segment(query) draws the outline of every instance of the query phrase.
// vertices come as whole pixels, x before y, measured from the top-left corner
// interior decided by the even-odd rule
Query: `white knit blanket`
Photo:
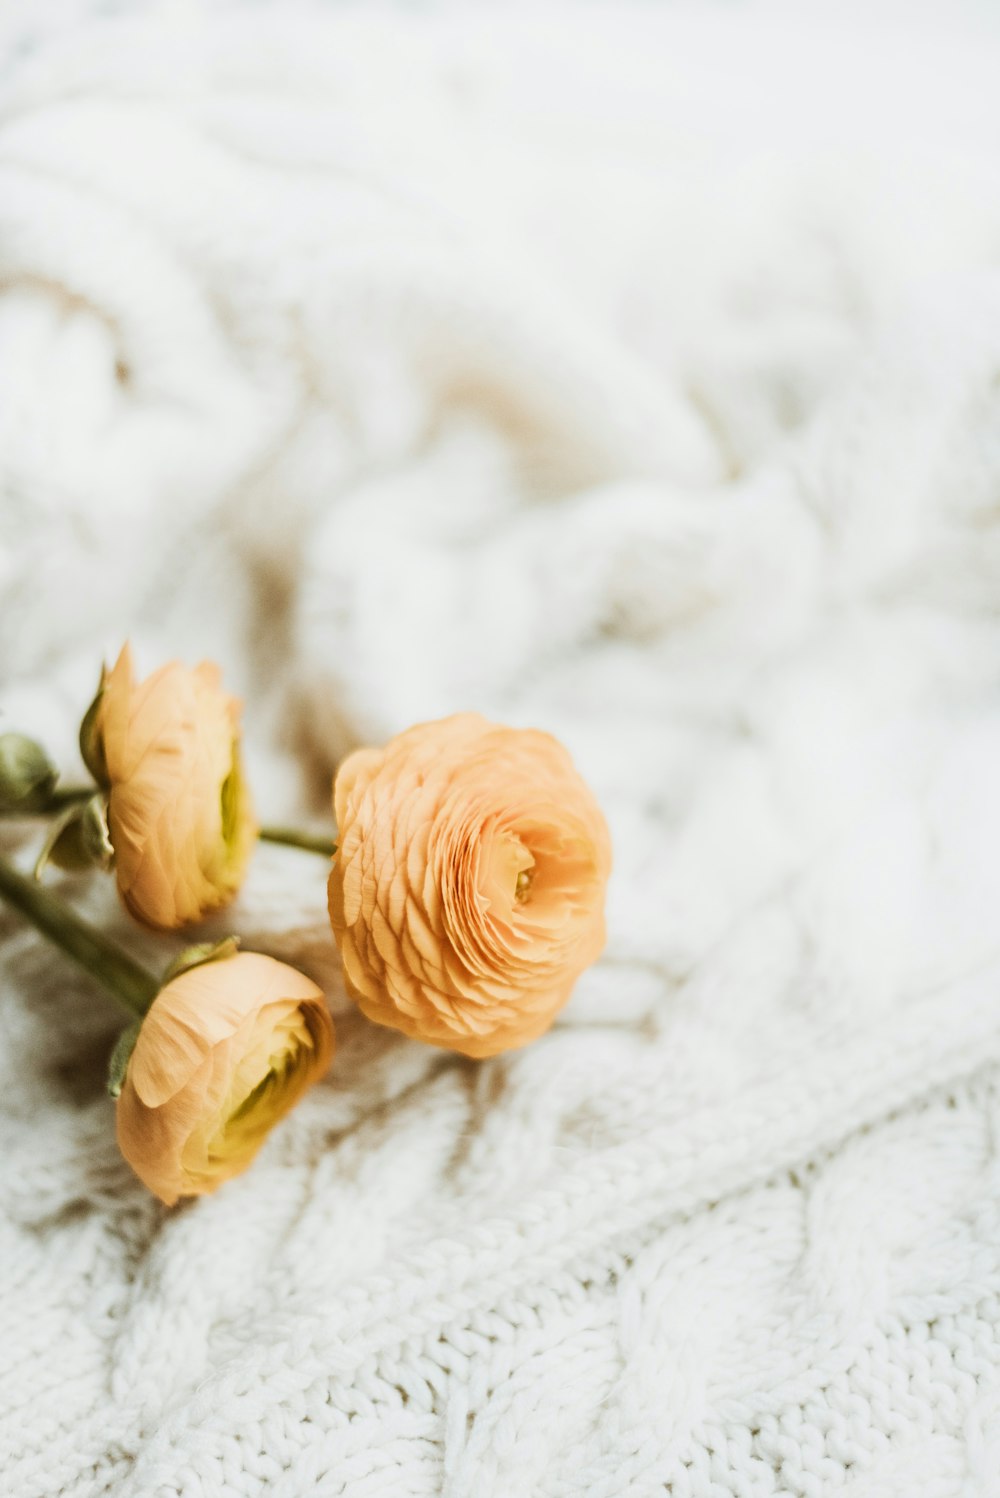
[[[117,1021],[110,1004],[2,912],[0,1486],[12,1498],[770,1498],[978,1498],[1000,1489],[1000,24],[988,5],[400,7],[280,4],[116,6],[54,0],[0,8],[0,726],[37,732],[66,763],[102,657],[130,635],[140,668],[210,654],[245,700],[250,766],[262,815],[324,824],[332,769],[347,747],[463,707],[559,733],[605,805],[616,845],[608,948],[546,1040],[480,1065],[372,1029],[345,1000],[325,914],[324,865],[288,850],[260,850],[239,905],[212,927],[299,963],[328,989],[340,1040],[331,1076],[274,1135],[251,1171],[215,1196],[167,1213],[118,1159],[102,1071]],[[179,943],[143,939],[97,880],[63,882],[65,895],[158,963]],[[7,828],[2,844],[26,863],[31,841]]]

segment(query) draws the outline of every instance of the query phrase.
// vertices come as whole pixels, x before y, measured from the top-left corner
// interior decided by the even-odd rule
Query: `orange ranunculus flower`
[[[337,773],[333,795],[339,842],[329,880],[329,914],[344,966],[346,987],[368,1017],[418,1039],[484,1058],[535,1039],[549,1027],[580,973],[597,958],[605,943],[604,896],[611,860],[610,839],[602,812],[561,744],[546,733],[495,726],[476,714],[463,714],[411,728],[380,749],[362,749],[348,756]]]
[[[334,1049],[333,1024],[321,990],[301,972],[262,954],[241,953],[186,970],[163,987],[143,1020],[117,1102],[117,1137],[123,1155],[146,1186],[168,1206],[181,1197],[207,1194],[249,1166],[270,1130],[326,1071]]]
[[[242,883],[258,830],[239,758],[239,702],[222,691],[218,666],[205,662],[191,670],[176,662],[167,664],[139,685],[135,679],[129,646],[124,647],[95,705],[94,734],[96,754],[109,785],[108,823],[119,892],[131,913],[150,926],[168,929],[198,920],[232,899]]]

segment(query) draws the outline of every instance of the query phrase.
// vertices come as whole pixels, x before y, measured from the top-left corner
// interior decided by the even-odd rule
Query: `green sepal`
[[[187,971],[207,963],[228,959],[236,955],[239,948],[239,937],[231,936],[219,942],[208,942],[195,944],[186,948],[175,957],[164,972],[162,979],[163,986]]]
[[[97,729],[97,720],[99,708],[105,691],[108,672],[103,663],[97,692],[82,720],[79,733],[79,748],[84,763],[98,785],[107,788],[110,783],[102,738]]]
[[[105,797],[100,792],[84,802],[71,805],[53,822],[34,867],[34,877],[38,881],[49,863],[67,872],[78,872],[95,867],[108,872],[114,865],[114,856],[107,825]]]
[[[27,814],[43,809],[49,801],[58,779],[58,772],[41,745],[24,735],[14,732],[0,734],[0,811],[8,813],[23,812]]]
[[[129,1062],[142,1026],[142,1020],[137,1019],[121,1033],[112,1051],[109,1061],[107,1083],[107,1089],[110,1096],[115,1099],[120,1095],[125,1079]]]
[[[90,867],[90,858],[83,844],[81,823],[82,819],[82,806],[72,804],[52,822],[33,869],[33,875],[36,881],[40,881],[45,868],[51,863],[66,872],[79,872]]]
[[[92,864],[107,873],[114,867],[115,855],[110,836],[107,815],[108,808],[107,797],[102,793],[97,793],[86,802],[83,808],[80,825],[82,842]]]

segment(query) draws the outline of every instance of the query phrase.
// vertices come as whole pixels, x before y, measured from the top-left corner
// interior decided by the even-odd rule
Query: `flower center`
[[[505,832],[488,838],[482,853],[478,879],[479,891],[498,918],[505,920],[509,918],[514,908],[527,900],[532,884],[533,857],[515,835]]]
[[[223,842],[227,853],[232,856],[237,852],[243,806],[243,789],[238,756],[238,743],[234,740],[232,753],[231,766],[222,784],[220,794],[220,804]]]

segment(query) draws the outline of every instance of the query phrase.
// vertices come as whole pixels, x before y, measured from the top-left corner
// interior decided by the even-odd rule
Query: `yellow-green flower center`
[[[239,759],[238,744],[233,742],[231,766],[222,784],[220,795],[221,824],[222,836],[227,854],[231,859],[238,854],[244,807],[244,791]]]
[[[301,1044],[295,1043],[273,1059],[266,1073],[221,1121],[210,1148],[212,1155],[227,1157],[240,1153],[245,1149],[256,1149],[259,1142],[294,1103],[301,1088],[300,1066],[304,1059]]]

